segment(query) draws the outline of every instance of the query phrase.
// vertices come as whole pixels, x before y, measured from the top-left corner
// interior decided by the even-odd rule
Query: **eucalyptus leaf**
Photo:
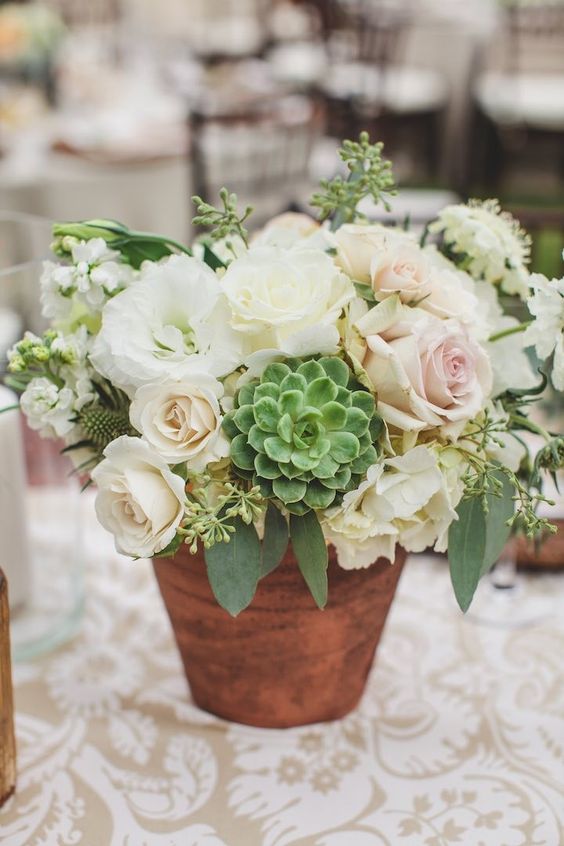
[[[254,526],[246,524],[238,517],[233,520],[234,531],[228,543],[217,543],[205,551],[208,578],[213,592],[219,604],[233,616],[237,616],[253,599],[261,572],[261,552],[260,543]]]
[[[206,264],[213,270],[215,270],[226,267],[226,265],[207,244],[204,244],[204,250],[203,259]]]
[[[157,558],[169,558],[174,556],[179,549],[182,544],[183,540],[180,535],[176,535],[170,543],[162,550],[158,553],[157,553],[152,557]]]
[[[265,524],[265,528],[262,546],[261,577],[265,576],[272,572],[280,563],[287,549],[289,537],[287,521],[281,513],[280,510],[270,503],[266,513]]]
[[[326,543],[317,517],[314,511],[310,511],[302,516],[290,515],[290,534],[294,551],[302,574],[315,601],[319,608],[324,608],[328,598],[328,581],[327,577],[328,555]]]

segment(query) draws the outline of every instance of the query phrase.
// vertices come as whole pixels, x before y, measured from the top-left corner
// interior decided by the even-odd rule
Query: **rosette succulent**
[[[260,380],[254,380],[241,388],[236,398],[235,409],[225,417],[223,426],[231,441],[230,453],[236,472],[260,487],[264,496],[277,499],[292,513],[300,515],[312,509],[324,509],[338,501],[344,492],[357,487],[366,471],[377,459],[378,454],[374,444],[382,429],[382,420],[376,415],[374,398],[365,390],[360,389],[346,363],[337,357],[326,357],[318,360],[294,360],[268,365]]]

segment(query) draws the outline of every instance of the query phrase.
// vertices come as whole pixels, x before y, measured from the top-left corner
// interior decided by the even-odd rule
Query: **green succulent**
[[[243,386],[236,397],[236,408],[225,417],[223,427],[231,441],[231,458],[237,474],[259,486],[264,497],[278,499],[291,513],[301,515],[312,509],[324,509],[339,501],[345,491],[356,488],[366,471],[378,458],[374,443],[382,430],[382,420],[376,415],[374,398],[365,390],[357,390],[351,371],[344,361],[335,357],[326,357],[319,360],[294,360],[269,365],[260,380],[255,380]]]

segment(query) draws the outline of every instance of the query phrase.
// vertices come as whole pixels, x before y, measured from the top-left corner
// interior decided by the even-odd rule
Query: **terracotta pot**
[[[334,550],[330,547],[329,580],[329,603],[323,612],[316,607],[304,582],[290,546],[278,568],[261,581],[251,605],[234,619],[217,604],[208,582],[203,554],[192,556],[185,546],[173,559],[154,560],[154,569],[171,622],[195,702],[203,709],[229,720],[254,726],[281,728],[337,719],[351,711],[360,699],[405,560],[405,553],[400,549],[394,565],[383,559],[364,570],[346,571],[338,566]]]

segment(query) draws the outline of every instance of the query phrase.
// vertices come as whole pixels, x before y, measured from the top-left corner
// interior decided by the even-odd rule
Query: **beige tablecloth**
[[[18,793],[0,813],[0,842],[5,846],[423,846],[560,846],[564,841],[564,622],[562,615],[564,580],[556,575],[533,582],[528,590],[552,599],[553,616],[537,627],[511,631],[479,627],[463,619],[452,603],[444,561],[426,557],[412,558],[407,565],[366,694],[358,710],[343,721],[286,731],[259,730],[224,723],[197,709],[191,702],[167,619],[147,562],[132,563],[113,554],[109,538],[89,524],[86,548],[90,590],[83,630],[73,642],[38,661],[15,667],[19,777]]]

